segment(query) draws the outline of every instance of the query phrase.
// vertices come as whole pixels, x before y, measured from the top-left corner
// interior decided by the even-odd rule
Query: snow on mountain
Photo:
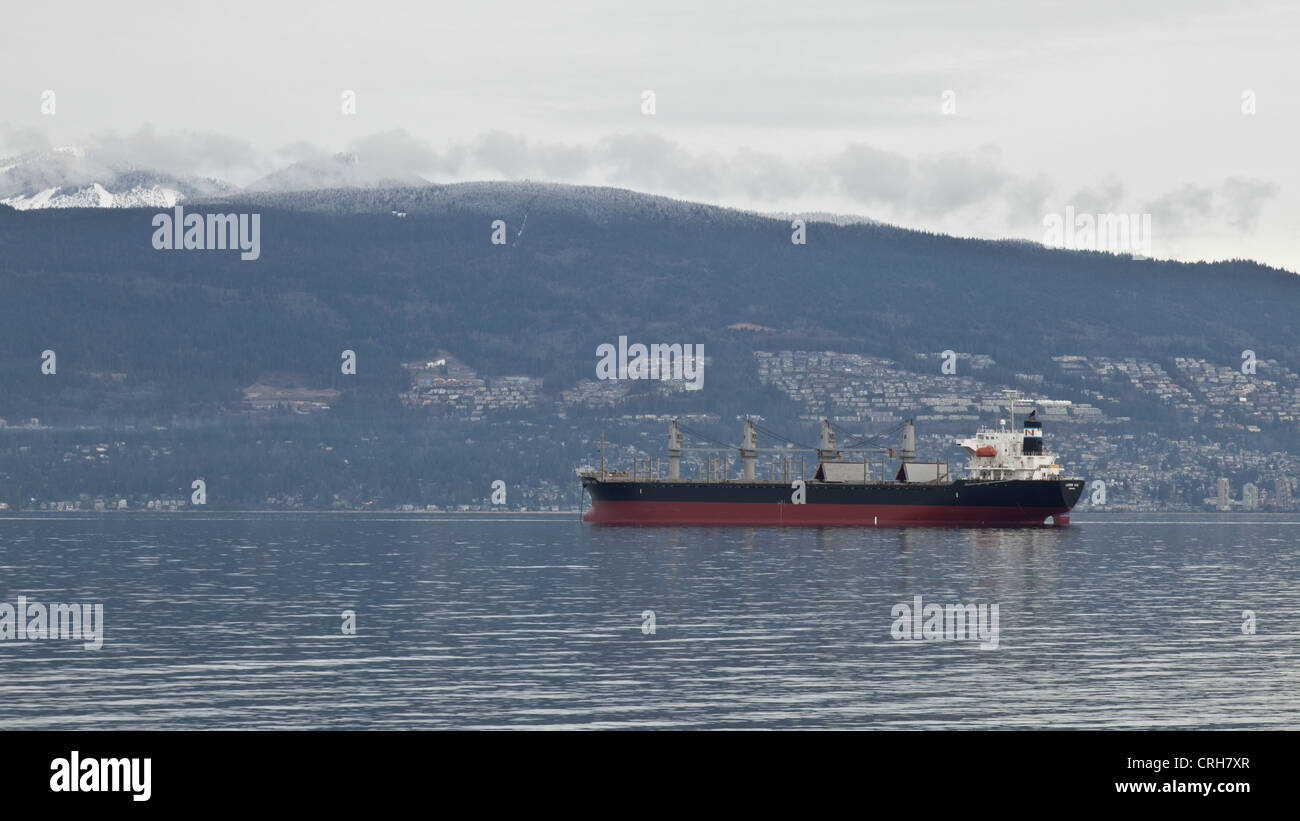
[[[239,188],[219,180],[184,177],[137,167],[125,167],[118,162],[107,160],[93,148],[63,146],[0,160],[0,203],[21,210],[49,208],[87,208],[171,207],[184,202],[202,202],[229,198],[242,192]],[[294,163],[257,180],[244,190],[250,193],[268,194],[347,189],[380,189],[431,185],[418,175],[394,171],[390,165],[373,165],[353,154],[340,154]]]
[[[21,210],[48,208],[88,208],[172,207],[180,202],[231,195],[239,189],[217,180],[185,179],[150,170],[112,165],[99,160],[93,152],[74,146],[62,146],[45,151],[35,152],[0,160],[0,203]]]
[[[8,205],[19,211],[39,208],[86,208],[90,207],[107,208],[156,207],[169,208],[183,201],[185,197],[180,191],[158,185],[146,186],[136,186],[114,193],[97,183],[87,187],[67,193],[59,193],[62,189],[58,187],[47,188],[31,196],[21,195],[0,199],[0,204]]]
[[[800,218],[807,222],[826,223],[840,226],[861,225],[887,225],[878,220],[864,216],[829,212],[795,212],[782,211],[761,213],[762,216],[768,216],[787,221]]]

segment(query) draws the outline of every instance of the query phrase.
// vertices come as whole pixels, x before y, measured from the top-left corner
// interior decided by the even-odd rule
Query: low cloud
[[[52,147],[48,137],[39,129],[32,127],[14,127],[6,123],[0,123],[0,159],[16,155],[47,150]]]
[[[1233,177],[1224,181],[1221,192],[1226,223],[1244,233],[1253,232],[1265,202],[1277,196],[1281,189],[1277,184],[1260,180]]]
[[[87,142],[87,152],[105,165],[116,168],[140,168],[160,171],[181,177],[212,177],[237,178],[265,167],[267,160],[247,141],[221,134],[200,132],[161,133],[146,124],[133,133],[121,134],[110,132],[98,134]]]
[[[455,171],[456,162],[450,162],[426,141],[412,136],[404,130],[399,129],[365,136],[352,141],[348,147],[348,152],[356,156],[359,163],[367,169],[367,174],[379,179],[451,171]]]
[[[1020,181],[1003,168],[997,151],[990,147],[917,158],[856,143],[833,155],[791,156],[743,148],[729,153],[691,148],[655,134],[614,134],[587,146],[532,142],[518,135],[494,132],[477,140],[470,148],[463,173],[479,173],[517,179],[527,177],[569,182],[595,182],[679,197],[721,200],[740,198],[777,207],[802,198],[835,196],[863,207],[884,208],[910,217],[942,217],[965,208],[1013,205],[1023,212],[1021,201],[1029,192],[1033,200],[1042,200],[1041,180]],[[1007,200],[1008,188],[1019,185]]]
[[[1114,213],[1119,211],[1125,195],[1125,187],[1121,181],[1112,177],[1098,185],[1082,189],[1076,192],[1067,200],[1067,204],[1072,205],[1076,213],[1099,214]]]
[[[0,125],[0,157],[35,152],[54,157],[28,170],[14,170],[9,188],[38,188],[46,178],[60,185],[90,182],[105,170],[153,169],[178,177],[215,177],[260,188],[294,190],[302,188],[493,179],[528,179],[624,187],[655,194],[749,207],[786,210],[816,202],[833,202],[883,219],[939,230],[967,230],[1006,235],[1037,231],[1045,212],[1072,204],[1077,213],[1113,213],[1125,210],[1126,186],[1114,176],[1060,200],[1046,175],[1025,176],[1009,171],[995,146],[915,156],[856,142],[832,153],[788,154],[742,148],[726,151],[691,146],[654,133],[614,133],[593,141],[569,143],[533,140],[516,133],[491,131],[469,141],[440,146],[400,129],[358,137],[339,151],[300,141],[262,152],[243,140],[219,134],[194,132],[162,133],[147,125],[130,134],[101,133],[85,141],[85,154],[59,154],[39,129]],[[1265,205],[1280,193],[1278,184],[1233,176],[1216,185],[1189,183],[1150,200],[1136,210],[1151,212],[1159,233],[1182,236],[1218,226],[1244,234],[1255,231]]]
[[[1149,202],[1144,209],[1150,213],[1157,230],[1175,236],[1183,236],[1207,231],[1219,233],[1225,226],[1241,234],[1252,233],[1257,226],[1264,204],[1279,194],[1281,188],[1276,184],[1259,180],[1231,177],[1226,179],[1216,188],[1188,183]]]

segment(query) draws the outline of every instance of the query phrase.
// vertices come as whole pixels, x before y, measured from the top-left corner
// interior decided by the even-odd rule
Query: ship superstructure
[[[1025,420],[1021,431],[1010,429],[1003,424],[998,429],[980,428],[974,436],[956,442],[971,456],[966,469],[968,477],[974,479],[1022,479],[1045,480],[1064,478],[1064,472],[1053,454],[1045,450],[1041,424],[1036,418],[1036,411],[1032,411]]]

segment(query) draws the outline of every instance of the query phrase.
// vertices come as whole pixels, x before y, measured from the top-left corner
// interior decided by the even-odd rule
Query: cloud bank
[[[873,218],[941,231],[968,225],[1005,236],[1034,236],[1046,215],[1070,205],[1079,213],[1151,212],[1159,231],[1175,237],[1208,229],[1245,235],[1255,231],[1265,208],[1281,191],[1275,183],[1241,177],[1186,183],[1176,189],[1139,198],[1114,176],[1063,197],[1045,175],[1027,177],[1009,171],[997,146],[986,145],[960,151],[911,155],[855,142],[822,154],[790,155],[739,148],[726,152],[690,146],[654,133],[614,133],[584,144],[534,140],[513,132],[489,131],[471,140],[439,146],[399,128],[348,141],[342,152],[300,141],[265,151],[230,135],[190,132],[162,133],[146,125],[133,133],[100,133],[85,140],[83,151],[57,151],[62,185],[86,182],[106,170],[152,169],[178,178],[218,178],[257,190],[460,181],[483,179],[536,180],[619,187],[691,200],[771,210],[792,211],[791,203],[829,202],[861,211]],[[56,150],[38,129],[0,126],[0,156],[51,155]],[[27,171],[23,185],[38,186],[40,172]]]

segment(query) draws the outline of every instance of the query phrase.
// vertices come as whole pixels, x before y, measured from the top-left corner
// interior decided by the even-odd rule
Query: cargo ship
[[[805,457],[796,458],[792,447],[758,448],[758,425],[747,419],[742,443],[739,447],[684,448],[683,428],[675,419],[669,425],[666,476],[660,459],[635,459],[632,472],[605,470],[603,440],[600,468],[577,471],[591,503],[582,520],[599,525],[883,526],[1022,526],[1069,525],[1069,514],[1082,492],[1085,480],[1067,475],[1055,456],[1044,447],[1042,427],[1034,409],[1016,428],[1014,396],[1010,398],[1010,426],[1004,418],[997,428],[981,427],[974,436],[956,441],[969,457],[963,476],[953,478],[945,461],[917,461],[913,421],[902,423],[899,448],[836,448],[834,425],[823,419],[820,447],[803,449],[817,454],[814,475],[805,479]],[[712,455],[700,460],[698,478],[681,477],[682,451],[707,451]],[[757,475],[760,451],[777,453],[766,479]],[[739,453],[739,477],[733,477],[732,450]],[[844,457],[861,453],[860,460]]]

